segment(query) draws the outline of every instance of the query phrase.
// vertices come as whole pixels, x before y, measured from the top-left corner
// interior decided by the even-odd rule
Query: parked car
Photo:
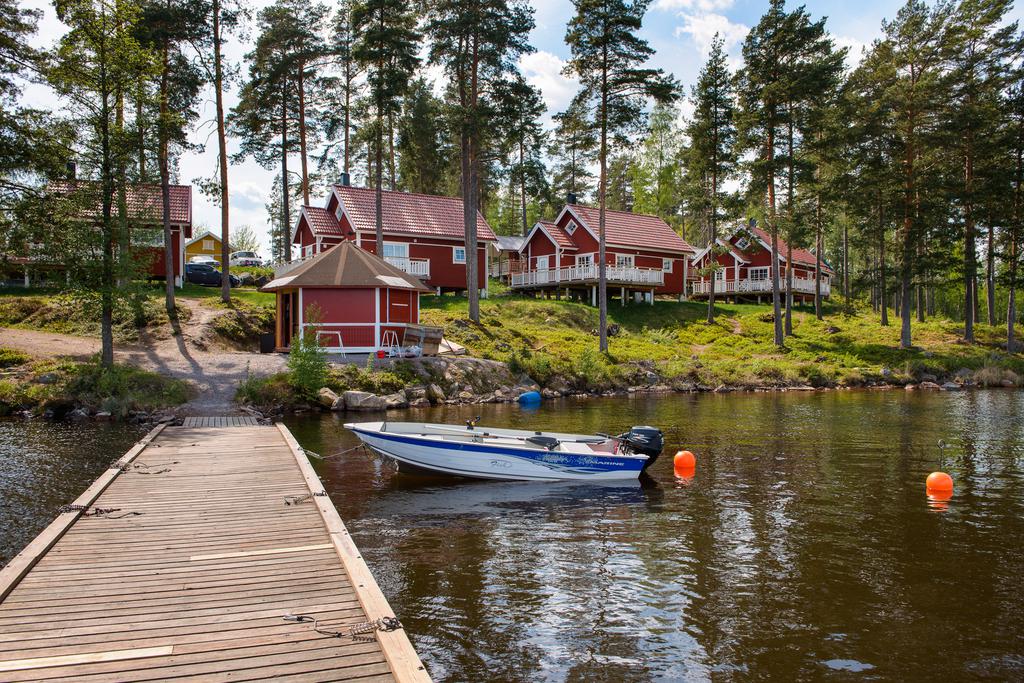
[[[190,283],[206,286],[220,286],[222,281],[222,272],[209,263],[190,263],[186,264],[185,269],[186,281]],[[230,275],[230,281],[231,287],[238,287],[240,283],[239,279],[233,275]]]
[[[220,267],[220,262],[214,258],[208,255],[198,255],[190,258],[188,263],[193,264],[206,264],[211,265],[216,268]]]
[[[258,267],[263,263],[256,253],[252,251],[236,251],[231,254],[229,262],[231,267]]]

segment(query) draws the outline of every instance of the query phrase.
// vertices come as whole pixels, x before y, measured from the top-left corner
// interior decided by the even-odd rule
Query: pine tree
[[[675,107],[658,102],[653,108],[650,116],[648,133],[638,147],[636,162],[633,166],[635,194],[634,211],[658,216],[674,227],[681,223],[679,191],[684,147],[682,132],[678,125],[678,112]]]
[[[460,170],[467,263],[468,317],[479,323],[477,215],[480,205],[482,143],[494,110],[492,99],[493,86],[514,70],[518,56],[532,50],[528,43],[528,35],[534,24],[531,7],[523,0],[436,0],[427,6],[427,32],[431,39],[430,62],[442,66],[450,79],[454,102],[450,109],[459,140]]]
[[[448,140],[447,132],[443,127],[443,103],[433,94],[430,84],[421,77],[412,81],[405,95],[398,124],[397,139],[399,188],[405,191],[437,195],[446,193],[446,183],[453,151]]]
[[[678,97],[678,85],[660,70],[641,66],[653,53],[653,49],[637,35],[650,0],[573,0],[575,14],[569,23],[566,36],[572,55],[566,69],[579,77],[585,92],[590,94],[595,111],[594,125],[599,137],[598,160],[600,170],[597,190],[599,207],[598,291],[599,295],[599,348],[602,353],[608,351],[607,322],[606,223],[609,138],[623,140],[626,133],[644,122],[644,104],[650,99],[669,103]]]
[[[724,202],[722,186],[730,180],[735,172],[736,158],[735,95],[722,39],[717,33],[711,45],[711,51],[690,96],[694,111],[686,130],[690,143],[686,158],[686,171],[691,195],[697,198],[699,210],[708,216],[708,233],[707,246],[714,250],[718,234],[718,225]],[[709,283],[707,322],[714,323],[715,277],[712,271]]]
[[[597,137],[594,128],[588,119],[587,103],[585,93],[578,93],[565,111],[554,115],[555,128],[549,140],[548,154],[553,160],[551,187],[555,195],[560,201],[567,202],[570,195],[575,196],[578,201],[584,201],[592,191],[594,175],[590,170],[590,166],[596,161]]]
[[[416,18],[405,0],[365,0],[352,7],[352,22],[355,39],[352,49],[352,57],[365,70],[370,100],[374,105],[375,118],[373,126],[374,138],[376,209],[376,254],[383,255],[383,161],[385,126],[399,110],[402,96],[419,61],[417,54],[420,37],[416,30]]]
[[[353,142],[357,129],[357,106],[362,96],[365,84],[362,78],[362,68],[353,55],[355,36],[352,21],[353,0],[342,0],[337,7],[332,29],[332,39],[329,45],[329,55],[338,74],[325,76],[322,81],[323,95],[328,104],[325,114],[325,133],[329,144],[324,153],[325,160],[332,156],[334,142],[340,137],[342,150],[341,155],[341,172],[351,174],[353,162]]]
[[[547,194],[545,165],[543,159],[543,151],[546,137],[540,119],[546,109],[539,91],[531,86],[520,76],[507,81],[498,89],[500,137],[506,141],[505,155],[508,160],[510,185],[517,190],[521,233],[525,237],[531,225],[528,221],[528,198]]]

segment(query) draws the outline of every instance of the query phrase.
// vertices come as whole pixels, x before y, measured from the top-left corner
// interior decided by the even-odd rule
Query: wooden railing
[[[715,294],[740,294],[751,293],[756,294],[772,292],[771,280],[756,280],[744,279],[738,281],[734,280],[720,281],[715,282]],[[802,294],[813,294],[815,290],[815,280],[811,278],[794,278],[792,285],[793,291]],[[697,281],[692,284],[691,292],[695,295],[707,295],[710,290],[710,281]],[[821,282],[821,296],[830,296],[830,281],[824,278]],[[785,278],[780,278],[780,291],[784,292],[786,287]]]
[[[511,287],[541,286],[551,284],[597,281],[599,276],[598,266],[591,264],[528,271],[511,274]],[[654,286],[664,285],[664,272],[660,269],[652,269],[610,265],[606,267],[607,283]]]
[[[421,258],[391,257],[385,257],[385,261],[408,274],[423,278],[429,278],[430,272],[429,259]]]

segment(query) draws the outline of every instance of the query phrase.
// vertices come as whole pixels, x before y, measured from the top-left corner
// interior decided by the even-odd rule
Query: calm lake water
[[[635,424],[654,423],[668,432],[666,454],[643,485],[577,485],[446,481],[395,473],[393,465],[358,451],[316,465],[365,558],[434,677],[440,681],[599,681],[799,679],[876,680],[1021,679],[1024,665],[1024,392],[906,394],[902,392],[672,396],[548,403],[533,413],[505,404],[410,411],[404,419],[460,422],[480,413],[483,424],[587,432],[624,430]],[[50,522],[55,506],[72,500],[145,430],[122,426],[0,422],[0,553],[6,559]],[[293,417],[287,423],[305,447],[327,455],[355,444],[337,415]],[[956,493],[949,502],[930,501],[924,493],[924,477],[939,466],[938,439],[947,441],[945,469],[956,478]],[[685,446],[698,456],[696,476],[687,482],[674,478],[670,454]]]

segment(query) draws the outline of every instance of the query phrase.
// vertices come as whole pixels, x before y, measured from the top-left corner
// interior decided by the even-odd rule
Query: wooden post
[[[622,286],[621,291],[621,305],[624,307],[626,304],[626,288]]]

